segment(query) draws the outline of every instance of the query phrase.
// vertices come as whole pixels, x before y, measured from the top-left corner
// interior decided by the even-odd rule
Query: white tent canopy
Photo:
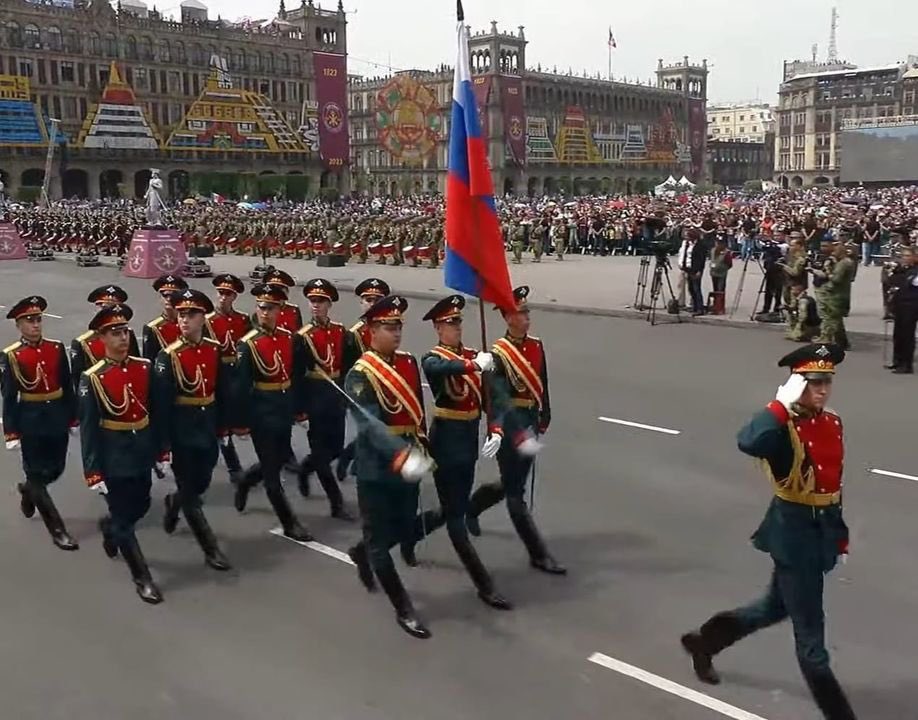
[[[689,188],[694,188],[695,184],[690,181],[684,174],[678,182],[678,185],[682,187]]]

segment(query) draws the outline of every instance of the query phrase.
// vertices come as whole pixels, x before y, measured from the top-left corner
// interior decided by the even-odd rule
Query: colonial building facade
[[[49,144],[54,144],[48,190],[51,197],[141,196],[145,190],[151,166],[159,169],[172,195],[183,195],[194,189],[228,192],[239,177],[300,176],[299,186],[316,190],[324,184],[347,189],[347,150],[341,153],[340,132],[346,133],[346,21],[343,9],[321,10],[309,0],[288,11],[282,2],[275,20],[245,26],[209,18],[207,8],[197,0],[182,2],[180,22],[168,19],[136,0],[119,1],[116,9],[106,0],[38,4],[24,0],[4,0],[0,5],[0,174],[12,198],[43,184]],[[329,153],[318,151],[322,134],[331,136]]]
[[[527,40],[523,26],[515,32],[501,32],[493,22],[489,31],[469,34],[474,87],[480,110],[479,114],[496,193],[539,195],[544,193],[629,192],[648,190],[671,174],[700,180],[705,177],[705,107],[708,72],[706,62],[692,65],[687,57],[673,65],[658,64],[655,84],[641,85],[565,73],[527,64]],[[445,187],[453,76],[453,69],[445,66],[433,70],[409,70],[386,77],[353,79],[349,86],[352,188],[369,194],[384,195],[443,191]]]

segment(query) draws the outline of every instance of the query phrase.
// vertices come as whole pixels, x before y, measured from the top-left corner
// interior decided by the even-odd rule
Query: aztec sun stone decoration
[[[397,76],[384,86],[377,96],[376,124],[380,145],[399,161],[410,163],[418,163],[433,154],[440,138],[441,124],[437,99],[434,91],[410,76]]]

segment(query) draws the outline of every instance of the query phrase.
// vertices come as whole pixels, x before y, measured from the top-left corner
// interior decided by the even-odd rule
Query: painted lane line
[[[719,713],[734,720],[766,720],[766,719],[686,687],[654,674],[600,653],[594,653],[587,659],[591,662],[654,687],[658,689]]]
[[[274,528],[269,532],[274,535],[342,562],[354,566],[353,562],[347,554],[334,548],[315,541],[305,542],[294,540],[284,535],[282,528]]]
[[[869,472],[879,475],[889,477],[914,481],[918,483],[918,476],[889,471],[875,468],[870,468]]]
[[[630,421],[602,416],[600,416],[597,420],[607,423],[620,425],[634,428],[647,430],[670,435],[680,435],[681,431]]]

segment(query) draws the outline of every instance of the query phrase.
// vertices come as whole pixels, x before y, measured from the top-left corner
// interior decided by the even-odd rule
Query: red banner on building
[[[689,99],[688,140],[691,154],[692,180],[697,183],[703,180],[704,148],[704,143],[706,132],[706,124],[705,101],[698,99]]]
[[[490,130],[488,118],[487,105],[489,100],[491,88],[491,76],[485,75],[474,77],[472,83],[478,109],[479,120],[481,128],[481,137],[487,139],[490,135]]]
[[[505,138],[510,154],[510,159],[519,167],[525,166],[526,160],[525,116],[524,111],[522,82],[520,77],[512,76],[501,76],[500,80],[501,90],[501,101]]]
[[[332,170],[344,168],[349,162],[349,137],[347,117],[347,81],[346,60],[345,55],[313,52],[318,109],[319,139],[319,153],[325,167]]]

